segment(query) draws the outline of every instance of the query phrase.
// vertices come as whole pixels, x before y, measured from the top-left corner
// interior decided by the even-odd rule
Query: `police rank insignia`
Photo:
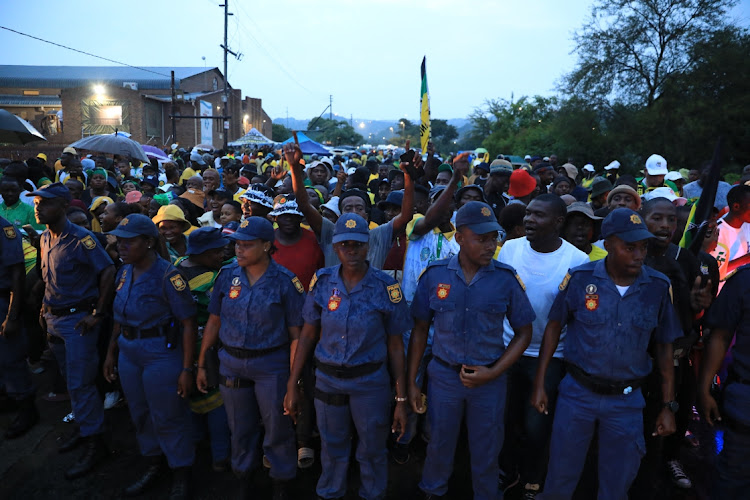
[[[127,269],[125,269],[122,274],[119,281],[116,291],[120,291],[124,285],[126,279],[127,273]]]
[[[329,299],[327,307],[329,311],[335,311],[339,308],[341,300],[340,295],[340,291],[337,289],[333,289],[332,294]]]
[[[4,231],[5,235],[8,239],[15,239],[16,237],[16,232],[13,226],[7,226],[9,227],[4,227]]]
[[[229,298],[232,299],[236,299],[240,296],[241,286],[237,285],[235,285],[230,287]]]
[[[630,217],[630,219],[631,223],[636,224],[642,224],[642,221],[640,217],[636,214],[632,214]]]
[[[519,284],[524,291],[526,291],[526,287],[519,274],[516,273],[515,276]]]
[[[481,212],[482,215],[486,217],[489,217],[491,214],[490,209],[486,207],[482,207]]]
[[[318,279],[317,274],[314,274],[312,278],[311,279],[308,289],[310,290],[308,291],[312,291]]]
[[[81,242],[86,249],[91,250],[95,248],[96,247],[96,243],[94,239],[90,236],[85,236],[81,241]]]
[[[598,307],[599,299],[598,300],[598,295],[594,294],[587,294],[585,298],[585,305],[587,310],[591,311],[595,311]]]
[[[186,286],[186,284],[184,280],[181,275],[177,274],[170,278],[170,281],[175,289],[175,290],[180,291],[181,291],[185,290]]]
[[[389,298],[392,303],[399,303],[402,299],[402,293],[399,284],[396,283],[387,287]]]
[[[292,280],[292,282],[299,293],[304,293],[304,288],[299,279],[295,276]]]
[[[571,278],[571,275],[567,272],[563,280],[559,286],[559,288],[558,286],[559,291],[563,291],[566,289],[569,282]]]
[[[450,284],[441,284],[443,283],[439,284],[438,285],[436,294],[438,298],[442,300],[446,299],[449,295],[451,286]]]
[[[590,284],[585,287],[586,294],[591,295],[596,294],[597,290],[596,284],[595,286],[594,284]]]
[[[356,228],[356,221],[352,219],[348,220],[347,220],[345,224],[345,227],[349,229],[353,229]]]

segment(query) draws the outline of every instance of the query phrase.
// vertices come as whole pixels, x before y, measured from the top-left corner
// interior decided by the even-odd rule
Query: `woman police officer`
[[[191,437],[191,414],[186,400],[192,385],[193,359],[196,333],[195,304],[185,279],[169,262],[157,255],[156,245],[159,235],[158,229],[148,217],[140,214],[131,214],[121,220],[117,228],[109,233],[117,237],[117,248],[124,265],[118,272],[115,297],[113,307],[114,325],[104,369],[104,376],[111,382],[117,378],[118,365],[121,384],[128,402],[141,453],[148,461],[149,466],[143,475],[124,491],[126,496],[139,495],[154,483],[163,468],[164,456],[174,473],[170,499],[188,498],[190,470],[194,460],[195,449]]]
[[[219,352],[220,388],[226,409],[231,432],[232,467],[240,480],[240,498],[247,498],[251,490],[249,474],[261,463],[258,445],[262,432],[259,420],[260,415],[265,431],[263,450],[270,463],[274,499],[289,498],[288,482],[296,476],[297,458],[296,441],[291,419],[283,414],[283,400],[290,369],[290,352],[294,353],[303,321],[301,314],[304,301],[304,288],[295,275],[272,260],[274,230],[271,222],[264,218],[253,216],[242,221],[236,231],[228,237],[234,240],[237,262],[224,267],[215,282],[209,309],[210,316],[205,328],[198,364],[197,387],[204,393],[207,388],[205,362],[207,350],[219,340],[223,343]]]
[[[360,496],[368,500],[384,498],[387,484],[387,458],[386,443],[388,435],[391,389],[387,361],[395,381],[396,403],[391,430],[403,436],[406,428],[406,393],[402,334],[412,326],[411,318],[400,288],[393,278],[369,265],[367,260],[369,233],[366,220],[355,213],[346,213],[337,220],[332,241],[341,264],[318,271],[311,282],[303,311],[304,323],[287,388],[285,411],[293,416],[298,412],[300,396],[297,384],[307,359],[314,349],[316,369],[315,405],[322,446],[321,453],[322,473],[317,485],[318,498],[336,498],[344,496],[350,452],[350,421],[354,422],[359,439],[356,455],[361,471]]]

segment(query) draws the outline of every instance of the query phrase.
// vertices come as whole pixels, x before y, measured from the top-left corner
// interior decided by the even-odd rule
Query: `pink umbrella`
[[[169,161],[168,156],[163,151],[158,148],[154,146],[148,145],[141,145],[144,151],[149,158],[155,158],[158,160]]]

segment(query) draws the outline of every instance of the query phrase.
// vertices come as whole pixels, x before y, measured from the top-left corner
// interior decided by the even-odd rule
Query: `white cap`
[[[526,156],[525,154],[524,160],[527,161],[531,159],[531,156],[527,154]]]
[[[685,204],[687,200],[682,197],[678,197],[671,188],[666,186],[663,186],[652,190],[643,195],[644,200],[649,201],[656,198],[663,198],[667,199],[671,202],[677,206],[681,206]]]
[[[353,175],[356,171],[356,167],[349,167],[346,172],[348,176],[351,175]]]
[[[342,215],[341,214],[338,206],[339,198],[340,197],[335,196],[330,198],[330,200],[326,203],[321,206],[324,207],[330,210],[338,216]]]
[[[681,174],[677,171],[669,171],[665,176],[665,180],[673,181],[678,180],[684,180],[684,179]]]
[[[665,158],[657,154],[652,154],[646,161],[646,170],[648,175],[665,175],[668,173],[667,166],[667,162]]]
[[[593,165],[589,163],[590,164],[583,165],[585,166],[581,169],[590,172],[595,172],[595,169]]]
[[[618,169],[621,165],[619,161],[615,160],[614,160],[603,169],[608,170]]]
[[[545,156],[543,159],[543,161],[548,162],[550,161],[550,157],[549,156]]]

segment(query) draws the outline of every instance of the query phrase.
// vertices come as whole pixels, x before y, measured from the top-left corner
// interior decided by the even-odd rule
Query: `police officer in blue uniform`
[[[236,262],[224,267],[216,280],[209,307],[210,316],[205,328],[198,365],[197,387],[205,393],[207,385],[205,366],[206,351],[220,340],[220,388],[228,416],[232,443],[232,468],[241,480],[240,498],[249,498],[251,490],[249,475],[260,465],[259,441],[263,432],[258,420],[262,419],[265,430],[263,450],[271,465],[270,474],[273,480],[274,500],[289,497],[289,481],[295,478],[297,463],[296,439],[291,417],[283,415],[283,400],[290,370],[290,353],[294,352],[303,322],[301,313],[304,302],[304,288],[296,276],[271,258],[274,239],[273,225],[265,218],[254,216],[241,221],[237,231],[228,237],[235,241]]]
[[[17,401],[19,409],[18,414],[4,434],[6,439],[14,439],[24,434],[39,421],[39,414],[34,402],[35,392],[26,361],[27,346],[21,320],[25,274],[24,259],[21,236],[10,221],[0,217],[0,227],[2,231],[0,237],[0,383],[9,397]]]
[[[498,498],[497,479],[499,453],[502,445],[506,386],[505,372],[518,360],[531,341],[534,311],[526,295],[523,283],[511,267],[493,260],[500,227],[492,210],[485,202],[471,201],[461,207],[456,216],[456,241],[461,248],[458,255],[431,263],[420,277],[411,309],[415,322],[408,350],[409,399],[415,412],[422,413],[424,409],[416,376],[425,347],[430,323],[434,321],[433,358],[428,367],[427,413],[431,432],[420,488],[427,498],[440,498],[446,494],[453,467],[454,455],[462,420],[466,419],[471,457],[474,498],[478,500]],[[515,336],[506,349],[503,342],[503,320],[506,315],[514,329]]]
[[[719,500],[738,500],[747,498],[750,487],[750,265],[744,265],[728,278],[717,299],[709,310],[704,323],[710,330],[699,378],[698,401],[702,419],[712,426],[718,422],[724,423],[724,445],[717,460],[718,478],[712,490],[712,498]],[[733,357],[727,378],[724,382],[722,401],[723,407],[720,415],[719,406],[712,396],[710,391],[714,376],[720,369],[733,336],[737,335],[732,349]]]
[[[657,418],[653,435],[666,436],[675,431],[674,413],[678,406],[674,400],[672,342],[683,334],[671,297],[671,285],[666,276],[644,265],[648,240],[653,237],[639,215],[630,209],[622,208],[612,211],[603,222],[601,231],[608,257],[571,269],[559,287],[559,292],[551,309],[540,352],[540,361],[534,384],[532,402],[539,412],[547,412],[547,398],[543,383],[546,369],[560,340],[561,329],[567,325],[564,355],[567,374],[560,384],[553,426],[548,473],[541,499],[570,499],[576,487],[596,424],[599,424],[599,500],[625,500],[646,449],[643,434],[643,409],[645,402],[640,388],[651,370],[649,343],[654,342],[658,369],[661,375],[662,408]]]
[[[159,232],[155,224],[146,215],[132,214],[124,218],[110,234],[117,237],[117,250],[124,264],[118,272],[113,309],[114,323],[103,375],[112,383],[119,372],[120,380],[130,411],[141,453],[149,464],[144,474],[125,490],[125,496],[139,495],[152,485],[163,468],[164,456],[173,472],[173,482],[170,499],[187,498],[190,472],[195,452],[191,434],[192,418],[186,400],[192,386],[193,360],[197,325],[195,320],[196,308],[186,280],[170,263],[157,254]]]
[[[355,426],[359,441],[356,454],[360,467],[361,485],[358,496],[368,500],[385,498],[387,483],[387,443],[392,395],[387,362],[395,382],[396,408],[393,414],[392,432],[403,436],[406,428],[406,394],[402,334],[413,326],[399,284],[393,278],[369,265],[367,260],[369,233],[366,220],[355,213],[346,213],[337,220],[332,241],[341,264],[319,270],[311,282],[303,310],[304,324],[297,347],[284,405],[288,414],[296,415],[301,397],[297,384],[302,374],[304,365],[314,350],[316,372],[315,405],[321,440],[321,456],[322,472],[317,485],[317,496],[324,499],[339,498],[345,495],[351,443],[351,421]]]
[[[49,344],[65,377],[75,419],[80,429],[60,446],[60,452],[68,452],[83,443],[86,448],[79,459],[65,474],[66,479],[73,479],[87,474],[108,453],[102,437],[104,429],[103,403],[95,385],[98,362],[97,342],[101,323],[111,305],[113,288],[114,268],[112,260],[90,231],[70,223],[66,217],[66,210],[72,198],[69,189],[59,182],[47,185],[26,195],[33,196],[37,222],[47,226],[40,239],[41,276],[45,284],[42,314],[47,326]]]

